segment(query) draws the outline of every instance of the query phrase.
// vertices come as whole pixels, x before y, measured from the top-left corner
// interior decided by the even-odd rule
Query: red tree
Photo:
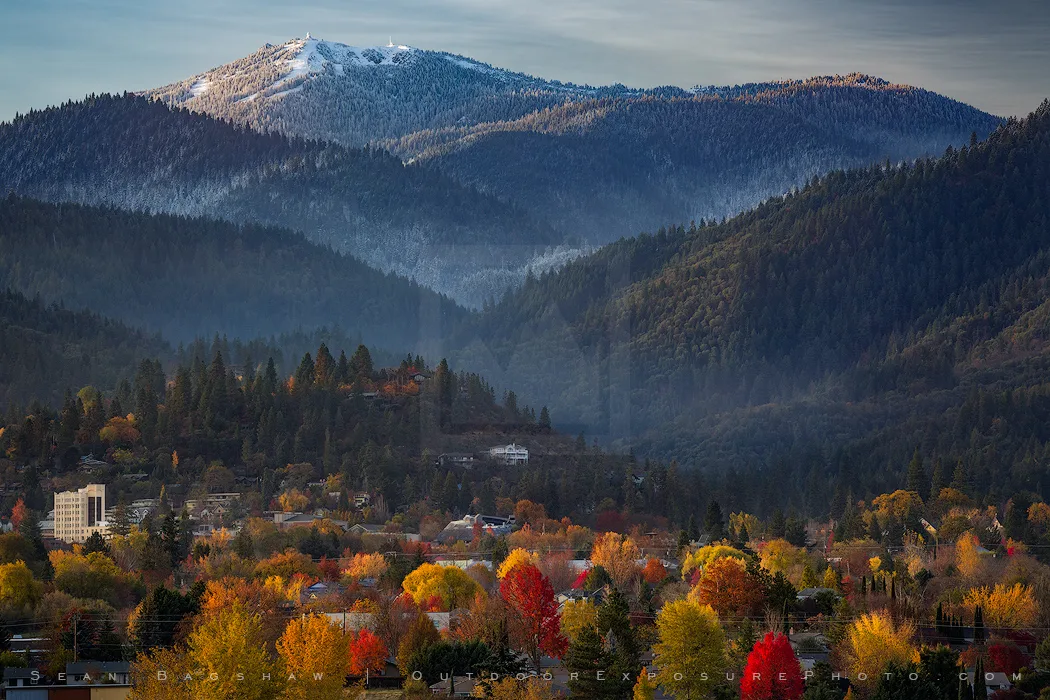
[[[1023,652],[1016,645],[1005,643],[994,643],[988,647],[989,667],[993,670],[1002,672],[1008,675],[1014,674],[1021,668],[1028,665],[1028,661]]]
[[[557,602],[550,582],[534,565],[524,564],[514,568],[502,580],[500,590],[502,598],[516,614],[514,629],[521,646],[533,661],[534,666],[538,671],[541,651],[555,658],[561,658],[567,649],[568,641],[561,633]]]
[[[352,635],[349,641],[349,655],[350,659],[349,672],[353,675],[363,676],[367,671],[378,672],[383,670],[388,656],[388,651],[382,640],[368,629],[362,629],[358,634]]]
[[[741,680],[741,700],[797,700],[802,697],[804,690],[803,672],[786,635],[767,633],[763,639],[756,643],[749,655]]]

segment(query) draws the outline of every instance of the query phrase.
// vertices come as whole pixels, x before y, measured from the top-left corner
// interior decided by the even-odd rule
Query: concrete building
[[[108,527],[105,519],[106,507],[105,484],[90,484],[76,491],[58,492],[54,494],[54,538],[68,543],[82,543],[95,532],[105,535]]]

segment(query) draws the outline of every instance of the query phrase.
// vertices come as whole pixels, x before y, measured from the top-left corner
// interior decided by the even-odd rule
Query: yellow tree
[[[561,615],[561,631],[569,639],[570,643],[574,641],[579,633],[587,626],[595,628],[597,621],[597,609],[594,603],[588,600],[569,600],[564,603]]]
[[[519,547],[511,551],[501,564],[497,572],[497,578],[502,580],[516,566],[528,564],[535,566],[539,566],[539,555]]]
[[[762,549],[760,562],[761,566],[773,574],[782,573],[794,583],[799,583],[809,559],[805,549],[795,546],[783,539],[770,540]]]
[[[140,654],[131,665],[132,688],[128,698],[132,700],[195,700],[194,688],[196,681],[184,648],[159,648],[148,654]]]
[[[653,649],[655,656],[655,665],[659,668],[658,683],[676,697],[693,698],[706,698],[718,682],[726,665],[724,633],[712,608],[687,600],[679,600],[666,603],[657,616],[656,623],[659,640]]]
[[[632,696],[633,700],[654,700],[656,687],[650,678],[648,669],[643,667],[636,680]]]
[[[389,568],[389,564],[383,555],[376,553],[359,553],[354,555],[342,572],[344,576],[353,580],[372,579],[379,579]]]
[[[638,561],[641,556],[640,550],[630,537],[613,532],[606,532],[596,537],[591,555],[591,561],[596,565],[602,566],[609,574],[615,584],[621,587],[632,579],[639,571]]]
[[[289,622],[284,633],[277,643],[277,649],[283,661],[288,684],[284,697],[290,700],[337,700],[343,697],[343,688],[349,665],[349,656],[347,639],[340,628],[332,623],[324,615],[309,615]]]
[[[18,611],[31,610],[39,603],[42,595],[42,585],[33,579],[33,574],[24,561],[19,560],[8,564],[0,564],[0,607]]]
[[[982,563],[978,538],[971,532],[966,532],[959,537],[955,546],[955,562],[960,574],[967,579],[973,579],[978,576],[982,568]]]
[[[419,606],[426,607],[435,599],[439,600],[444,610],[451,610],[462,605],[468,604],[481,589],[477,582],[459,568],[452,566],[445,567],[430,563],[424,563],[405,577],[402,585],[404,589]]]
[[[863,688],[871,688],[876,684],[883,669],[890,663],[904,665],[918,660],[916,651],[911,642],[915,631],[913,626],[907,622],[895,625],[889,614],[884,611],[863,614],[848,627],[844,644],[844,656],[852,679]]]
[[[972,614],[977,605],[982,608],[983,619],[988,626],[994,628],[1022,628],[1030,626],[1038,615],[1039,609],[1031,587],[1016,583],[1012,586],[1000,583],[991,588],[985,586],[968,591],[963,604]]]
[[[683,558],[681,565],[682,579],[688,579],[690,574],[696,570],[701,570],[718,559],[730,557],[746,562],[746,555],[736,548],[726,545],[717,544],[702,547],[693,552],[687,553]]]
[[[188,638],[190,667],[200,670],[201,676],[193,686],[197,700],[273,700],[282,694],[285,684],[281,669],[266,649],[264,633],[259,614],[249,612],[242,603],[234,603],[212,615],[204,617]]]

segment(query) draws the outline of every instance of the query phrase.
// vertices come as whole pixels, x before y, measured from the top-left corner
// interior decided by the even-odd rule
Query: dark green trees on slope
[[[30,296],[37,295],[73,308],[87,308],[134,325],[161,332],[173,342],[219,333],[246,339],[326,326],[338,326],[386,347],[413,346],[419,342],[421,322],[435,325],[461,317],[465,312],[449,300],[405,279],[374,270],[359,261],[310,242],[300,235],[278,229],[164,215],[152,215],[68,204],[55,205],[10,196],[0,200],[0,278],[8,286]]]
[[[580,420],[615,433],[627,426],[640,447],[701,464],[751,466],[804,447],[824,456],[891,425],[922,433],[915,419],[956,418],[968,392],[1018,386],[1033,392],[1050,377],[1045,368],[1050,301],[1050,103],[1027,119],[1008,123],[984,142],[910,165],[831,173],[792,196],[774,200],[723,224],[622,241],[545,278],[532,280],[458,339],[464,361],[495,378],[499,369],[530,399],[542,395],[564,420],[571,409]],[[1015,438],[1036,441],[1009,458],[1042,453],[1046,436],[1036,431]],[[911,441],[882,461],[905,466],[917,443]],[[961,452],[955,428],[940,449],[949,454]]]

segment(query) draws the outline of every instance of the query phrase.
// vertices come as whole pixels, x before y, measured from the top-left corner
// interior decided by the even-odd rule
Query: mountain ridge
[[[166,102],[267,131],[385,149],[404,162],[426,168],[523,210],[532,218],[596,246],[664,223],[730,217],[829,171],[888,160],[898,162],[942,153],[948,145],[963,146],[975,132],[982,139],[1002,120],[932,92],[859,73],[728,86],[631,88],[620,84],[605,86],[573,85],[498,68],[462,56],[401,46],[359,48],[310,38],[263,48],[250,56],[144,94]]]

